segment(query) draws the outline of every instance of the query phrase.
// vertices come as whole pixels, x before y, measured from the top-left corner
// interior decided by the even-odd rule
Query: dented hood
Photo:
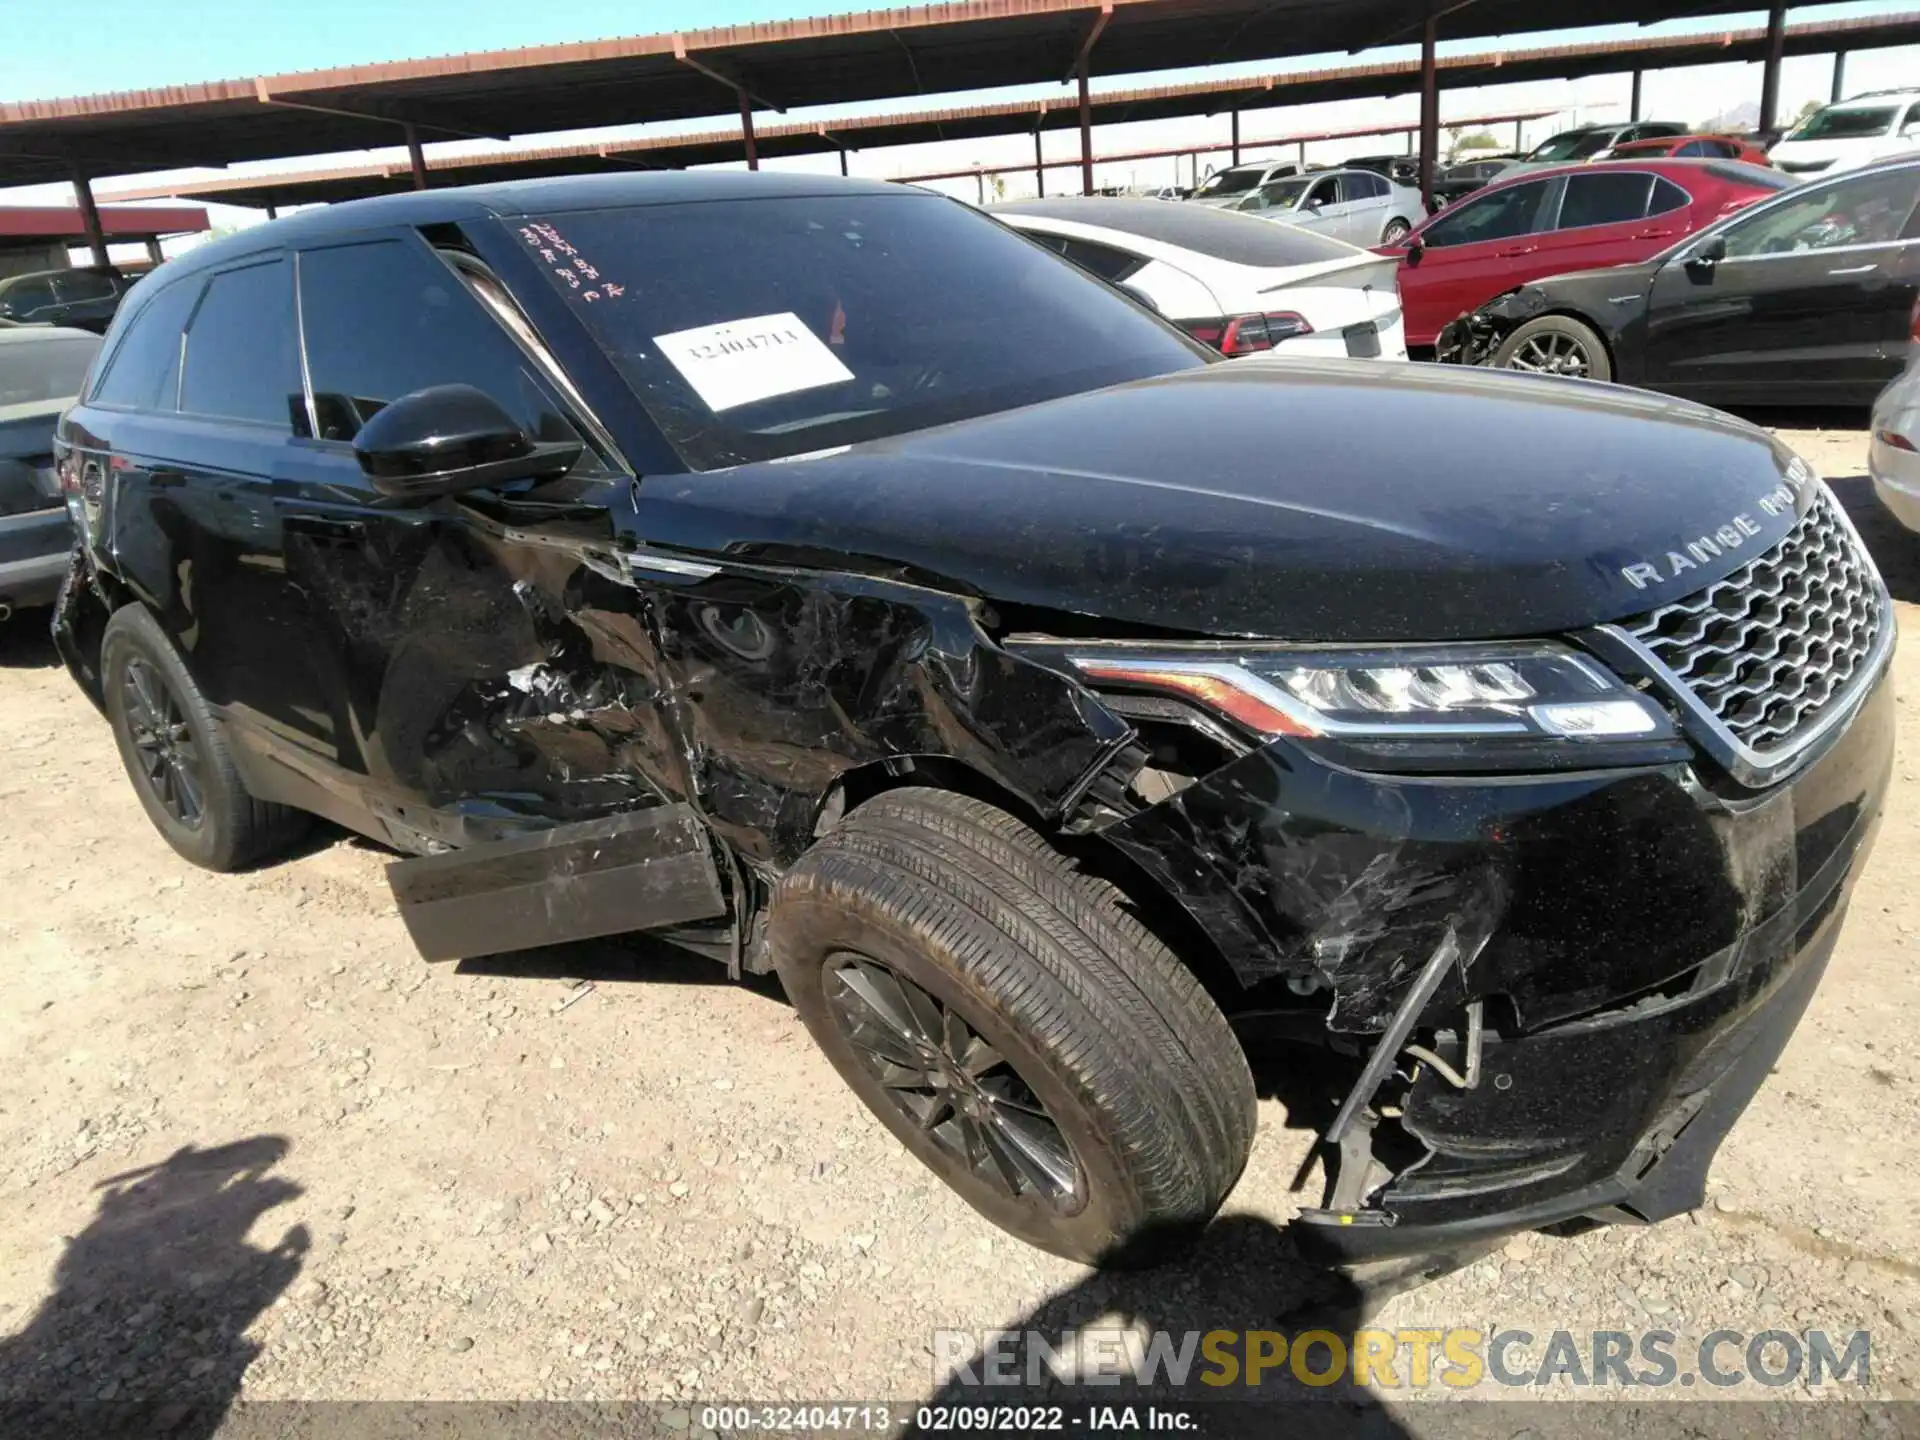
[[[1805,469],[1761,431],[1706,408],[1629,389],[1448,367],[1273,359],[1216,364],[811,457],[644,481],[639,494],[639,532],[649,543],[784,564],[892,575],[989,599],[1166,631],[1330,641],[1488,638],[1549,633],[1630,615],[1696,589],[1778,541],[1808,499],[1786,483]]]

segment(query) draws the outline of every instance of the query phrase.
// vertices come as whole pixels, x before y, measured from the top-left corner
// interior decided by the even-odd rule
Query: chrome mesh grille
[[[1821,486],[1809,511],[1774,549],[1700,592],[1626,622],[1625,628],[1673,673],[1732,736],[1751,750],[1765,754],[1791,750],[1862,671],[1887,621],[1879,581],[1830,494]]]

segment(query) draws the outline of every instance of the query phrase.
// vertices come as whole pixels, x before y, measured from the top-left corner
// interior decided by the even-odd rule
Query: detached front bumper
[[[1561,776],[1415,778],[1357,774],[1281,741],[1254,752],[1107,832],[1184,901],[1249,989],[1248,1036],[1278,1017],[1286,1034],[1315,1029],[1352,1054],[1368,1054],[1449,930],[1468,944],[1423,1009],[1413,1039],[1465,1076],[1471,1012],[1486,1016],[1477,1079],[1467,1088],[1403,1054],[1369,1112],[1360,1151],[1331,1154],[1328,1208],[1306,1210],[1294,1224],[1302,1252],[1340,1264],[1446,1252],[1507,1233],[1579,1218],[1651,1223],[1699,1205],[1712,1156],[1779,1056],[1824,972],[1889,784],[1894,736],[1892,687],[1883,673],[1842,731],[1791,779],[1759,793],[1716,782],[1687,764]]]

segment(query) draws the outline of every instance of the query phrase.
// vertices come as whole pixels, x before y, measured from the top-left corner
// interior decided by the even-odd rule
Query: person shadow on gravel
[[[1218,1351],[1245,1365],[1248,1332],[1277,1332],[1287,1343],[1310,1331],[1329,1332],[1347,1346],[1381,1302],[1466,1258],[1377,1266],[1364,1276],[1316,1265],[1299,1256],[1287,1231],[1258,1216],[1239,1214],[1215,1219],[1184,1258],[1146,1271],[1094,1271],[1016,1320],[929,1317],[929,1325],[968,1330],[977,1345],[987,1325],[1025,1337],[1031,1332],[1084,1367],[1099,1361],[1087,1337],[1131,1332],[1137,1339],[1109,1342],[1109,1353],[1139,1357],[1160,1341],[1162,1359],[1143,1376],[1122,1360],[1119,1384],[1059,1377],[1045,1354],[1027,1342],[1001,1341],[1001,1380],[989,1384],[977,1350],[907,1418],[906,1436],[931,1436],[962,1428],[940,1410],[1043,1406],[1035,1428],[1053,1428],[1044,1406],[1065,1406],[1064,1434],[1106,1427],[1089,1411],[1132,1409],[1137,1430],[1174,1428],[1148,1422],[1146,1408],[1189,1415],[1191,1436],[1338,1437],[1342,1440],[1406,1440],[1410,1433],[1387,1407],[1343,1376],[1334,1385],[1308,1385],[1295,1378],[1284,1356],[1250,1389],[1240,1368],[1231,1384],[1208,1383],[1201,1377],[1226,1373],[1204,1348],[1209,1332],[1235,1332]],[[928,1337],[935,1366],[959,1350],[959,1341],[936,1332]],[[1309,1351],[1308,1374],[1323,1373],[1329,1366],[1329,1351],[1317,1344]],[[1191,1364],[1169,1366],[1167,1359],[1185,1348]]]
[[[206,1440],[220,1427],[260,1346],[244,1332],[298,1274],[310,1241],[305,1226],[293,1226],[272,1249],[258,1249],[245,1238],[258,1219],[302,1193],[299,1185],[270,1173],[291,1148],[280,1136],[259,1136],[208,1149],[186,1146],[158,1164],[102,1180],[97,1212],[84,1231],[68,1240],[56,1272],[56,1289],[22,1331],[0,1341],[0,1436],[166,1436],[168,1440]]]

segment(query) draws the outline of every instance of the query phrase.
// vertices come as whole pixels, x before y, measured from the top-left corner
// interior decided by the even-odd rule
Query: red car
[[[1763,167],[1770,164],[1766,148],[1748,140],[1728,135],[1681,135],[1626,142],[1610,149],[1600,158],[1608,161],[1671,158],[1732,159]]]
[[[1499,179],[1423,222],[1402,245],[1381,250],[1403,256],[1398,277],[1409,347],[1431,346],[1444,325],[1512,288],[1549,275],[1644,261],[1728,212],[1795,184],[1794,176],[1738,162],[1666,159],[1646,162],[1567,165],[1527,170]]]

